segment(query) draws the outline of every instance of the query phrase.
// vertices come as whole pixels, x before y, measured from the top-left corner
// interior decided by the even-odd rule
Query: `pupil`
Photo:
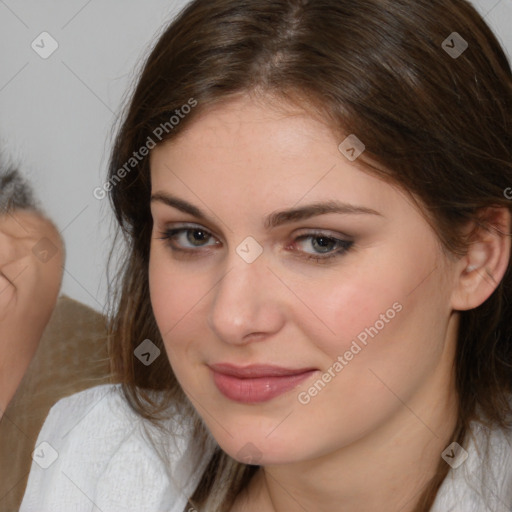
[[[320,248],[327,249],[326,251],[321,251],[324,252],[328,252],[329,248],[333,248],[329,246],[331,246],[333,242],[334,241],[330,239],[325,237],[317,237],[313,240],[317,241],[317,244]]]
[[[190,232],[188,237],[190,242],[194,244],[198,242],[206,241],[204,240],[208,237],[207,236],[204,231],[198,230],[194,230]]]

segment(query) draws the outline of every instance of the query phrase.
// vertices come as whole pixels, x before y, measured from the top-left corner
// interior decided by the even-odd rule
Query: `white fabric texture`
[[[451,469],[438,492],[430,512],[512,512],[512,432],[505,433],[501,430],[490,431],[479,422],[473,422],[471,428],[470,440],[467,449],[468,456],[465,462],[455,469]]]
[[[129,407],[118,385],[103,385],[76,394],[59,401],[51,410],[39,435],[27,487],[19,512],[184,512],[188,497],[194,490],[214,448],[213,442],[203,454],[194,453],[190,442],[191,432],[186,423],[178,425],[176,438],[158,442],[170,455],[171,464],[168,468],[146,434],[147,422],[138,417]],[[474,437],[467,449],[469,458],[457,468],[451,469],[439,491],[431,512],[512,512],[512,434],[492,430],[487,454],[483,427],[478,424],[473,427]]]
[[[131,410],[123,396],[119,386],[105,385],[95,387],[60,400],[51,410],[40,432],[33,455],[33,462],[20,512],[184,512],[188,495],[192,494],[207,463],[206,456],[198,465],[196,454],[190,450],[190,431],[176,422],[175,429],[178,434],[174,439],[167,439],[163,448],[171,453],[172,466],[168,469],[146,434],[146,429],[151,432],[152,428],[148,422],[140,418]],[[52,464],[56,452],[58,456]]]

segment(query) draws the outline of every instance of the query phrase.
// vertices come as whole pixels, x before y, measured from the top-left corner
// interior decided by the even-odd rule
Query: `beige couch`
[[[51,406],[61,398],[90,387],[109,382],[109,368],[107,353],[105,318],[100,314],[86,306],[65,296],[60,296],[58,302],[34,358],[14,398],[5,412],[0,423],[0,512],[17,512],[22,498],[31,464],[31,455],[34,448],[38,433]]]

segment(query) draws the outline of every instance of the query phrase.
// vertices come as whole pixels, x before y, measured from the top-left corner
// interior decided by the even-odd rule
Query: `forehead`
[[[157,146],[151,153],[152,192],[163,190],[177,192],[189,199],[210,198],[215,192],[215,199],[271,208],[294,205],[298,203],[329,199],[364,202],[375,208],[381,207],[398,193],[394,188],[363,171],[356,161],[351,163],[338,149],[340,141],[326,123],[297,108],[280,109],[249,98],[240,98],[204,111],[177,137]]]
[[[263,156],[261,150],[263,143],[265,153],[273,156],[278,155],[279,157],[296,156],[307,139],[318,142],[329,138],[331,144],[336,145],[336,139],[327,126],[306,112],[291,105],[276,105],[274,100],[268,103],[246,96],[203,109],[178,137],[170,140],[161,146],[171,147],[176,146],[182,149],[206,149],[212,151],[230,149],[230,155],[240,154],[247,158],[256,150],[260,157]],[[318,147],[320,151],[326,149]]]

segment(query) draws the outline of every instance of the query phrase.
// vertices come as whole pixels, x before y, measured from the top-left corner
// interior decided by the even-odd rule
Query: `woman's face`
[[[303,113],[281,113],[248,99],[236,99],[201,116],[176,139],[153,149],[151,156],[153,230],[149,269],[152,306],[173,370],[181,386],[222,448],[238,460],[266,465],[306,460],[324,455],[379,432],[406,414],[420,425],[422,412],[432,408],[449,387],[456,329],[450,304],[454,280],[453,263],[443,255],[434,231],[406,195],[394,187],[365,173],[338,148],[341,143],[324,124]],[[314,205],[336,205],[340,210],[330,212]],[[276,368],[246,368],[255,365]]]

